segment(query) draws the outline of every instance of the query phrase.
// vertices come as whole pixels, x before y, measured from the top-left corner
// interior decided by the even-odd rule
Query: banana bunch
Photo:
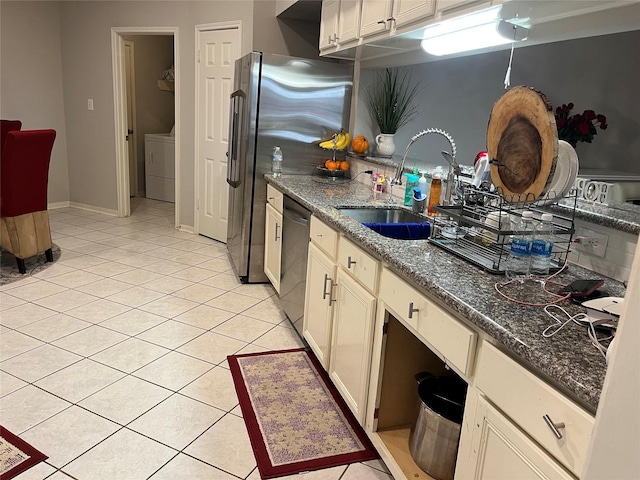
[[[345,150],[349,146],[351,141],[351,137],[349,133],[342,130],[340,132],[333,135],[331,139],[326,140],[319,143],[319,146],[322,148],[332,150],[335,148],[337,150]]]

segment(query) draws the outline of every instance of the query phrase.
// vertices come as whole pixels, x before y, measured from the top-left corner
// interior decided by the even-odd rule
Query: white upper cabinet
[[[338,43],[344,45],[345,43],[357,40],[359,34],[359,30],[361,14],[361,0],[341,0],[340,3],[338,23]]]
[[[392,24],[393,0],[362,0],[362,7],[360,29],[360,37],[365,37],[390,30]]]
[[[357,40],[359,31],[361,0],[324,0],[322,4],[322,8],[320,32],[320,40],[319,44],[320,50],[334,50],[344,45]]]
[[[320,50],[326,49],[335,46],[338,33],[338,20],[340,4],[340,0],[324,0],[322,4],[319,46]]]
[[[393,28],[394,28],[422,20],[431,17],[435,14],[436,4],[436,0],[395,0],[393,7]],[[455,1],[460,2],[460,0],[456,0]]]

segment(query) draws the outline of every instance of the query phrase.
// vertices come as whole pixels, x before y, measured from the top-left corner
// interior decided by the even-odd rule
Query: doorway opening
[[[127,216],[131,215],[131,197],[144,196],[165,202],[174,202],[175,213],[174,226],[179,225],[179,178],[180,148],[178,54],[178,28],[164,27],[112,28],[112,47],[116,143],[116,159],[118,216]]]

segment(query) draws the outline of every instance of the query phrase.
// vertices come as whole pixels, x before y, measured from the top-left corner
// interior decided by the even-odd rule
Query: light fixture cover
[[[500,5],[489,9],[427,27],[424,31],[421,47],[428,53],[439,56],[495,46],[523,40],[527,38],[528,28],[517,26],[500,19]]]

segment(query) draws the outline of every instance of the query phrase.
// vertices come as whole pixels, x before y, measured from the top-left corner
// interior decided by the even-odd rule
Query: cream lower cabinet
[[[272,205],[266,204],[265,231],[264,269],[264,271],[267,276],[278,293],[280,292],[281,261],[282,241],[282,213],[278,212]]]
[[[359,422],[364,423],[368,392],[376,303],[375,289],[378,283],[379,262],[345,238],[339,238],[337,232],[313,216],[310,228],[310,241],[307,268],[305,309],[303,335],[310,347],[326,370],[341,395]]]
[[[329,356],[331,341],[332,322],[335,299],[336,273],[337,267],[334,261],[319,249],[312,241],[309,246],[306,283],[305,308],[303,330],[303,335],[316,356],[325,369],[329,369]]]
[[[543,450],[508,419],[489,403],[483,395],[479,395],[476,411],[473,421],[474,429],[472,443],[473,454],[466,465],[459,454],[456,478],[482,480],[508,479],[575,480],[575,478],[559,465]],[[467,416],[472,412],[466,412]]]
[[[486,341],[482,343],[474,385],[491,404],[488,408],[478,410],[474,435],[476,460],[472,460],[476,471],[485,471],[482,464],[494,462],[494,458],[501,455],[503,451],[512,450],[511,456],[522,460],[522,468],[539,468],[544,475],[535,476],[531,475],[525,478],[571,478],[564,469],[577,477],[581,476],[586,460],[595,419],[592,415],[494,346]],[[535,448],[531,450],[508,434],[511,430],[524,432]],[[505,427],[503,445],[490,438],[502,430],[498,427]],[[496,421],[495,408],[505,416],[503,424]],[[497,466],[487,467],[487,472],[492,472]],[[538,467],[541,463],[548,464],[545,469]],[[538,456],[537,451],[545,452],[543,457]],[[545,472],[554,472],[553,476]],[[486,476],[479,478],[497,478]],[[515,461],[508,463],[516,465]]]
[[[329,367],[329,374],[336,387],[360,423],[364,424],[366,409],[366,402],[369,383],[370,367],[373,336],[373,328],[375,317],[376,297],[370,293],[347,273],[339,269],[337,275],[337,292],[335,316],[333,322],[331,347]]]

